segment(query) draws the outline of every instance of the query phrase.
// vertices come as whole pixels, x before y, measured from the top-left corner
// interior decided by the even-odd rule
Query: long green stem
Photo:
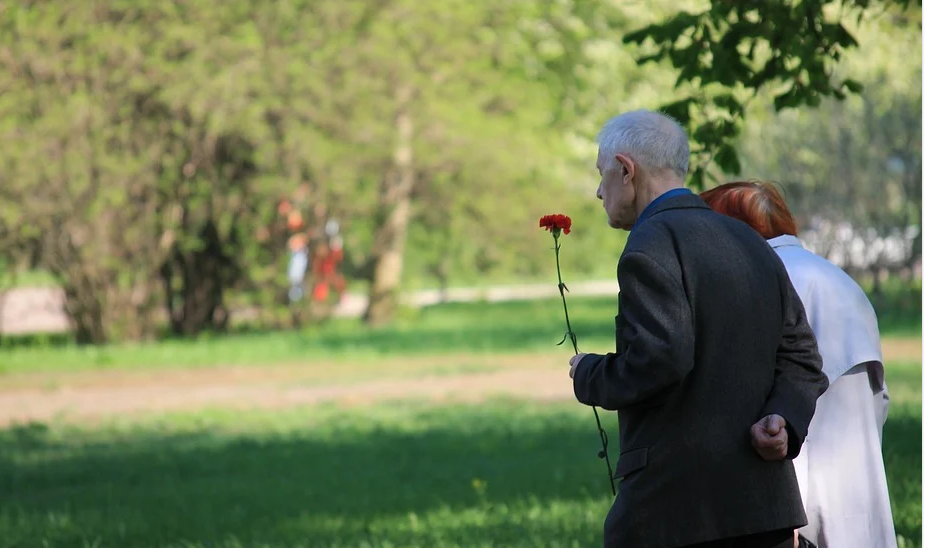
[[[565,291],[565,286],[562,280],[559,255],[560,243],[559,245],[558,235],[555,238],[555,251],[557,272],[558,282],[558,286],[563,305],[567,329],[567,337],[570,338],[572,343],[575,354],[579,353],[577,345],[577,337],[571,329],[566,300],[564,293]]]
[[[567,328],[567,332],[566,336],[571,340],[575,354],[579,353],[577,342],[577,337],[571,328],[565,295],[565,285],[562,281],[559,254],[560,246],[558,233],[554,233],[556,262],[559,292],[562,299]],[[610,483],[613,495],[616,496],[616,492],[611,465],[608,452],[608,438],[606,433],[602,427],[596,407],[592,406],[603,449],[598,454],[599,458],[604,459],[608,470],[608,479]]]

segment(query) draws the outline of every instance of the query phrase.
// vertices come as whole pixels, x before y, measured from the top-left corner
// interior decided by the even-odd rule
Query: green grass
[[[419,310],[404,310],[399,320],[389,327],[374,329],[364,328],[357,319],[334,320],[323,326],[300,331],[240,333],[205,336],[192,340],[175,339],[144,344],[77,347],[67,343],[65,336],[53,336],[7,339],[5,348],[0,350],[0,372],[156,367],[199,367],[219,365],[263,365],[310,360],[314,358],[371,358],[389,356],[469,352],[476,353],[519,352],[554,348],[565,332],[560,300],[543,300],[503,303],[474,302],[437,305]],[[613,318],[616,306],[614,298],[570,298],[570,315],[581,344],[607,349],[613,346]]]
[[[887,421],[884,428],[884,459],[887,471],[893,512],[897,533],[909,540],[916,540],[915,546],[921,546],[922,530],[922,362],[890,362],[884,367],[891,400]]]
[[[329,406],[274,413],[240,413],[217,411],[167,417],[144,425],[115,424],[96,430],[31,426],[5,432],[1,441],[6,449],[1,474],[0,537],[0,546],[99,547],[312,546],[585,546],[599,542],[600,523],[610,498],[603,466],[594,455],[596,438],[591,414],[576,405],[536,405],[496,402],[489,405],[435,408],[411,403],[346,411]]]
[[[532,403],[497,400],[476,405],[437,406],[420,401],[346,409],[330,405],[278,411],[249,412],[218,410],[168,415],[140,420],[121,419],[94,427],[30,424],[0,432],[0,547],[84,548],[483,547],[572,547],[601,545],[602,522],[611,501],[603,464],[595,456],[598,440],[590,410],[575,403]],[[884,434],[884,452],[897,531],[906,546],[921,546],[921,442],[921,364],[890,364],[887,369],[894,400]],[[616,436],[614,416],[606,415],[605,426]]]
[[[314,359],[373,358],[393,356],[460,353],[497,353],[552,350],[565,333],[560,300],[548,299],[499,303],[478,302],[441,304],[419,310],[404,310],[399,320],[389,327],[374,329],[364,328],[357,319],[334,320],[323,326],[298,331],[278,332],[241,332],[225,335],[208,335],[193,339],[175,339],[142,344],[77,347],[69,343],[67,335],[53,335],[5,338],[0,349],[0,372],[152,368],[178,367],[183,368],[222,365],[263,365],[304,362]],[[614,297],[574,297],[569,299],[570,316],[581,348],[605,351],[613,347],[613,317],[617,311]],[[882,330],[884,335],[921,336],[921,307],[917,309],[890,315]]]

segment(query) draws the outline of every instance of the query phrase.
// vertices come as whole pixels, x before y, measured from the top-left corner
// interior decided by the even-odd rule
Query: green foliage
[[[837,242],[834,231],[841,222],[851,225],[865,244],[865,254],[874,261],[872,266],[848,265],[853,271],[874,271],[884,268],[892,272],[908,271],[921,257],[921,232],[922,158],[921,154],[922,80],[921,63],[907,60],[908,51],[921,51],[922,41],[918,20],[893,15],[868,22],[852,31],[867,46],[866,55],[850,55],[839,64],[836,73],[840,78],[849,75],[863,85],[862,91],[843,100],[827,99],[815,110],[793,110],[774,114],[769,108],[754,104],[748,114],[751,124],[744,130],[738,145],[744,169],[750,176],[779,182],[802,231],[817,230],[820,242],[817,251],[826,254],[842,251],[844,243]],[[874,239],[900,235],[909,227],[918,227],[918,237],[907,241],[898,259],[878,258]]]
[[[836,68],[847,52],[860,46],[854,34],[848,30],[849,21],[869,19],[880,9],[896,14],[914,4],[908,0],[806,0],[799,2],[781,0],[759,3],[710,0],[709,5],[681,11],[666,19],[643,27],[623,37],[624,42],[644,46],[638,58],[640,63],[666,62],[677,70],[675,85],[682,95],[663,108],[687,127],[697,145],[691,178],[692,187],[703,188],[705,176],[714,176],[707,168],[713,160],[723,172],[738,175],[741,170],[736,151],[728,145],[740,134],[748,105],[758,93],[769,90],[776,111],[804,106],[818,107],[826,97],[843,99],[850,93],[859,93],[864,87],[849,75],[838,75]]]
[[[231,259],[247,254],[239,234],[253,231],[257,220],[274,206],[267,201],[268,184],[253,185],[258,160],[255,142],[269,137],[253,85],[259,85],[262,66],[253,61],[254,46],[226,40],[211,41],[210,29],[221,33],[221,18],[200,10],[214,8],[210,2],[189,5],[185,14],[159,5],[121,2],[100,10],[87,4],[66,9],[50,2],[0,13],[0,44],[11,57],[10,71],[4,71],[5,101],[0,109],[7,141],[2,199],[18,204],[1,223],[15,228],[21,239],[33,241],[43,266],[62,279],[68,296],[67,308],[82,342],[101,342],[110,338],[142,338],[154,333],[153,309],[169,307],[177,331],[194,332],[214,324],[216,308],[222,307],[221,288],[234,283],[240,266]],[[201,316],[197,325],[187,325],[191,315]],[[199,26],[199,19],[208,19],[211,26]]]
[[[573,403],[532,403],[493,401],[476,405],[435,406],[419,403],[401,403],[348,409],[326,406],[275,412],[222,410],[174,415],[137,422],[121,419],[96,427],[31,424],[0,431],[5,457],[0,467],[0,537],[15,545],[60,547],[103,546],[167,548],[219,546],[224,548],[301,546],[516,547],[560,547],[600,545],[603,521],[612,499],[596,455],[597,440],[587,409]],[[884,452],[897,534],[910,546],[921,547],[921,365],[891,364],[886,373],[896,395],[884,433]]]
[[[177,339],[145,344],[75,347],[69,344],[56,348],[42,340],[26,339],[21,346],[12,338],[4,338],[0,372],[51,371],[91,369],[233,365],[265,365],[275,363],[298,363],[306,359],[323,358],[408,356],[462,352],[482,353],[553,349],[561,336],[561,323],[547,318],[561,318],[561,301],[551,300],[501,303],[476,302],[436,305],[399,319],[385,327],[364,329],[359,320],[333,320],[323,326],[298,332],[259,332],[206,336],[195,339]],[[570,314],[581,346],[612,347],[613,327],[606,319],[615,315],[616,298],[569,298]]]
[[[867,290],[877,314],[880,333],[888,333],[900,336],[918,336],[922,331],[922,292],[921,281],[914,284],[902,283],[894,279],[881,284],[876,288],[871,288]]]
[[[533,217],[559,190],[571,156],[561,154],[564,124],[586,111],[576,91],[595,59],[585,54],[585,45],[621,22],[613,8],[585,2],[569,7],[556,2],[479,5],[459,1],[428,4],[407,1],[386,3],[313,1],[230,5],[203,0],[172,7],[152,2],[116,2],[101,10],[89,5],[66,8],[49,2],[8,9],[0,13],[0,48],[11,63],[0,77],[0,132],[11,145],[0,153],[5,166],[0,194],[0,232],[16,246],[18,263],[29,253],[66,285],[69,313],[83,342],[154,336],[154,309],[166,307],[174,333],[191,335],[226,324],[228,291],[249,291],[254,306],[270,307],[282,291],[285,230],[273,213],[277,202],[300,186],[308,189],[307,219],[316,229],[332,216],[342,221],[353,275],[366,278],[381,249],[405,238],[406,225],[387,227],[382,222],[404,198],[391,197],[399,143],[396,122],[400,113],[411,120],[414,181],[411,214],[432,253],[414,257],[415,275],[439,271],[470,275],[499,271],[528,272],[533,264],[511,260],[525,251],[515,243],[528,232]],[[509,232],[508,238],[471,238],[473,225],[491,233]]]
[[[80,342],[154,338],[163,331],[158,319],[166,311],[172,333],[187,336],[227,328],[231,307],[246,302],[267,325],[289,325],[275,313],[284,304],[287,226],[275,210],[280,199],[292,199],[316,235],[329,218],[339,219],[345,239],[348,275],[370,287],[423,284],[434,279],[444,286],[500,278],[536,278],[551,270],[550,242],[534,225],[541,214],[565,212],[577,221],[564,250],[565,275],[610,275],[625,237],[608,229],[594,195],[592,138],[604,119],[622,111],[670,102],[666,110],[689,123],[698,148],[692,185],[706,183],[706,158],[728,173],[751,168],[753,158],[729,145],[741,131],[742,116],[759,117],[747,102],[754,89],[765,89],[785,101],[809,104],[814,97],[866,90],[879,116],[892,84],[853,71],[830,73],[857,33],[844,14],[871,13],[876,4],[852,2],[839,14],[830,13],[831,2],[773,3],[761,14],[742,3],[553,1],[502,3],[324,0],[274,1],[257,4],[195,0],[178,5],[121,0],[104,6],[33,2],[0,9],[0,90],[0,249],[6,270],[42,269],[61,282],[67,293],[67,310]],[[908,13],[889,12],[880,36],[912,36]],[[915,112],[896,110],[875,130],[882,132]],[[621,39],[646,44],[649,33],[657,42],[652,52],[623,47]],[[383,269],[373,269],[389,249],[400,259]],[[884,136],[876,154],[889,147],[915,148]],[[635,63],[636,53],[662,59],[661,65]],[[902,63],[877,59],[892,75]],[[651,24],[645,30],[627,35],[632,26]],[[806,149],[791,137],[787,146]]]

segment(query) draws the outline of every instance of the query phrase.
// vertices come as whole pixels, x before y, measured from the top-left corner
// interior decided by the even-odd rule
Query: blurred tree
[[[113,337],[141,338],[156,333],[158,311],[165,309],[172,330],[184,335],[222,326],[227,319],[223,292],[240,277],[243,248],[254,240],[240,238],[272,204],[263,204],[262,193],[270,187],[257,184],[257,144],[267,133],[259,101],[244,101],[261,82],[246,75],[262,69],[250,56],[255,46],[225,36],[221,11],[211,2],[190,3],[181,8],[156,2],[113,2],[104,7],[37,2],[8,8],[0,14],[0,53],[4,63],[0,84],[5,91],[0,106],[4,134],[2,199],[11,206],[2,212],[20,241],[31,241],[40,249],[41,264],[60,279],[66,294],[65,307],[80,342],[101,342]]]
[[[571,159],[563,153],[565,120],[574,120],[585,112],[577,99],[576,75],[594,64],[582,48],[615,21],[613,6],[589,2],[578,3],[570,10],[557,2],[521,3],[494,5],[457,1],[428,4],[409,1],[388,3],[373,13],[354,8],[352,17],[367,24],[349,37],[349,54],[336,57],[343,74],[351,74],[348,140],[354,144],[353,164],[364,166],[365,173],[343,179],[357,182],[351,192],[338,198],[351,204],[334,206],[373,220],[368,232],[351,243],[369,253],[353,253],[353,270],[367,275],[369,282],[369,304],[364,317],[369,324],[380,324],[392,318],[405,266],[408,233],[417,222],[416,265],[445,279],[457,269],[486,273],[502,265],[526,266],[513,244],[533,223],[524,223],[546,194],[561,186],[554,177]]]
[[[287,221],[276,211],[280,199],[296,195],[308,230],[318,236],[327,219],[339,219],[351,276],[369,283],[368,323],[380,324],[392,317],[401,285],[433,277],[443,286],[489,279],[519,280],[549,271],[548,239],[535,225],[540,215],[559,211],[574,216],[576,231],[562,257],[574,275],[611,275],[623,239],[611,235],[594,197],[593,134],[606,117],[690,90],[668,91],[676,79],[668,67],[640,66],[618,39],[632,22],[653,21],[680,8],[694,11],[700,2],[619,3],[586,0],[498,3],[331,0],[283,0],[260,3],[191,0],[181,4],[139,0],[71,4],[38,0],[0,5],[0,203],[0,255],[8,265],[28,264],[50,270],[61,282],[79,341],[153,337],[163,323],[180,336],[225,327],[233,308],[255,307],[264,322],[285,302]],[[711,29],[741,9],[717,7],[712,16],[693,16]],[[778,32],[745,10],[746,22],[763,32],[755,40],[769,40]],[[755,63],[781,51],[756,46]],[[716,161],[728,168],[731,156],[719,147]],[[793,72],[786,57],[777,81]]]
[[[276,199],[302,184],[310,191],[309,223],[318,226],[334,213],[354,232],[353,271],[370,279],[369,323],[389,320],[402,276],[408,228],[421,215],[454,247],[469,246],[474,260],[463,269],[486,272],[501,264],[518,264],[514,237],[471,238],[471,226],[525,233],[543,196],[561,186],[552,176],[563,167],[561,127],[549,122],[578,112],[566,68],[580,65],[561,60],[559,51],[578,51],[588,31],[574,14],[560,13],[553,20],[562,31],[543,23],[557,3],[487,6],[458,1],[438,4],[307,1],[253,5],[199,0],[176,6],[150,1],[109,3],[105,8],[38,2],[6,8],[1,15],[4,95],[0,106],[5,136],[16,145],[4,148],[3,222],[19,241],[41,251],[41,263],[62,281],[79,341],[98,342],[114,337],[152,336],[162,310],[174,333],[188,335],[225,326],[228,316],[227,290],[248,289],[266,307],[278,293],[285,232],[274,229]],[[444,185],[443,169],[450,169],[454,185]],[[558,75],[557,92],[549,91],[552,75]],[[582,4],[588,18],[599,13]],[[428,239],[422,249],[442,245]]]
[[[132,73],[143,73],[136,37],[109,26],[91,30],[86,22],[90,9],[51,3],[36,3],[32,5],[6,5],[0,14],[0,56],[4,68],[0,72],[0,114],[4,144],[0,168],[3,223],[19,243],[36,246],[43,265],[61,280],[66,296],[65,308],[75,327],[77,339],[83,342],[103,342],[120,325],[128,336],[141,336],[150,326],[156,272],[153,266],[163,254],[151,216],[138,216],[139,210],[157,208],[157,202],[151,199],[157,172],[149,161],[149,150],[158,150],[157,124],[133,110],[143,92]]]

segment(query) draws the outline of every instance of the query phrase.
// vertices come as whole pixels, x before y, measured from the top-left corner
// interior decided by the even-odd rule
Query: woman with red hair
[[[828,390],[820,397],[801,452],[793,462],[809,524],[798,532],[821,548],[881,547],[896,548],[896,543],[882,454],[882,428],[886,419],[888,402],[876,315],[865,293],[844,271],[825,259],[803,248],[797,236],[796,223],[782,195],[774,185],[766,182],[732,182],[707,191],[700,195],[716,212],[744,221],[764,237],[781,259],[803,304],[823,359],[823,371],[831,382]]]

